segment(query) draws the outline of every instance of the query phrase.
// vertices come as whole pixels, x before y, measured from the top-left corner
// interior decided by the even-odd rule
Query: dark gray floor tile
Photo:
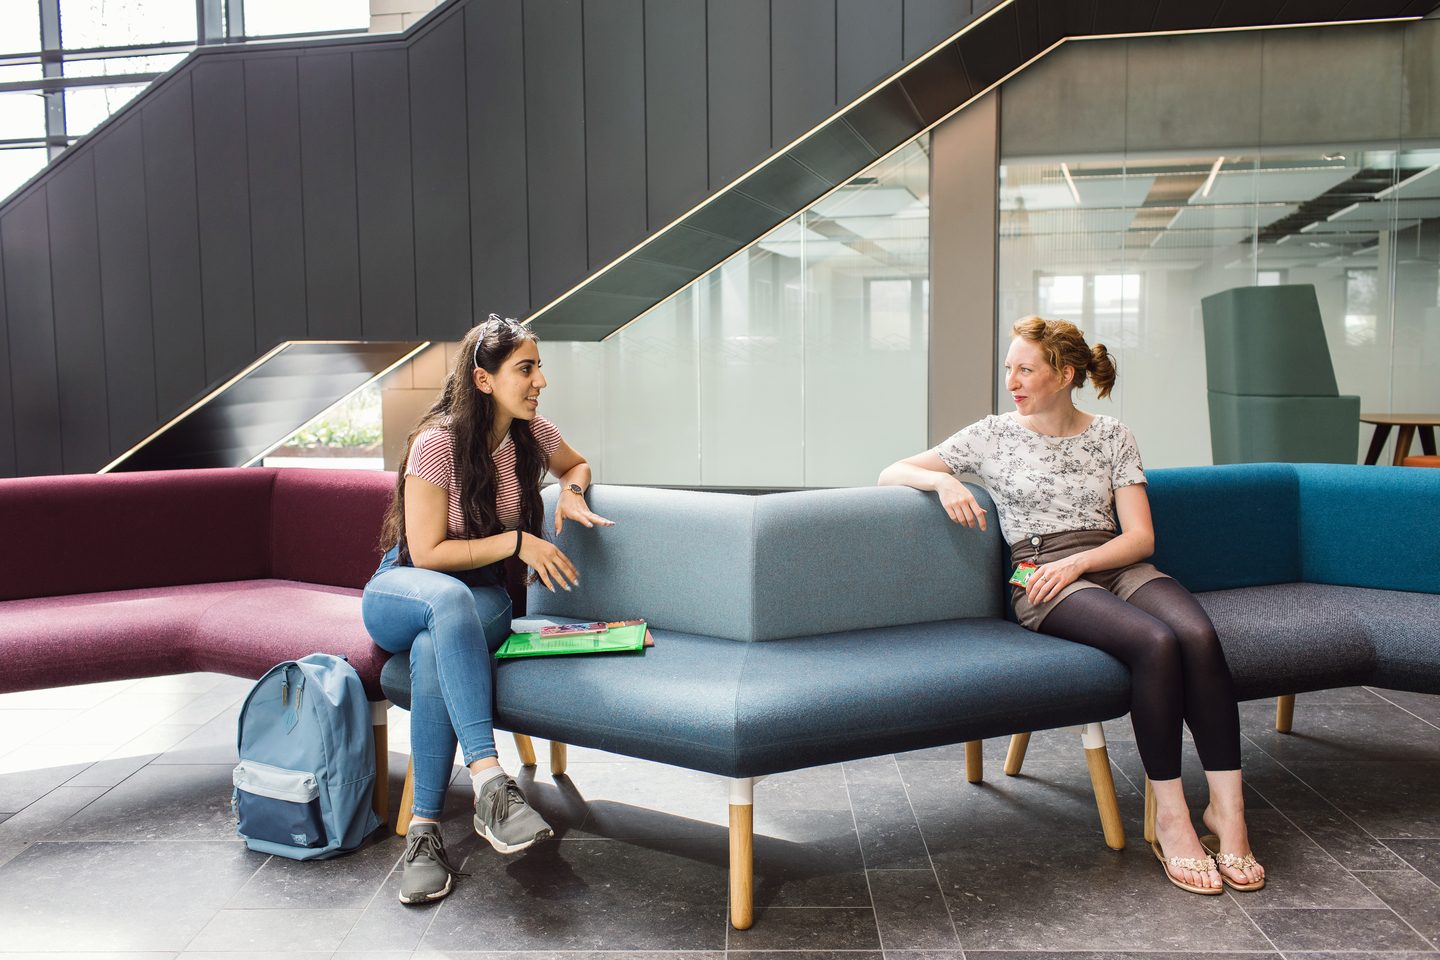
[[[767,818],[754,835],[754,900],[760,906],[868,907],[870,902],[864,862],[855,831],[853,815],[847,810],[770,810]]]
[[[229,708],[223,713],[200,725],[173,746],[164,750],[152,763],[157,764],[227,764],[233,767],[238,762],[237,741],[236,735],[239,712],[238,708]]]
[[[1241,704],[1241,716],[1246,736],[1281,762],[1304,760],[1355,760],[1366,761],[1405,760],[1440,760],[1440,729],[1377,699],[1376,703],[1297,706],[1292,733],[1282,734],[1262,724],[1250,722],[1262,704]]]
[[[0,867],[2,867],[7,863],[15,858],[29,846],[31,842],[23,840],[8,841],[0,840]]]
[[[857,784],[892,783],[900,783],[899,771],[894,754],[847,762],[842,765],[847,784],[852,787]]]
[[[61,786],[54,789],[0,825],[0,840],[70,839],[66,824],[73,816],[105,793],[107,788]]]
[[[959,949],[961,944],[933,871],[929,868],[922,870],[871,870],[867,872],[881,942],[886,949]]]
[[[1440,887],[1423,875],[1413,870],[1406,869],[1397,871],[1361,872],[1356,874],[1357,878],[1407,923],[1431,944],[1440,943]]]
[[[1321,909],[1283,909],[1275,910],[1249,908],[1250,916],[1277,948],[1284,952],[1327,949],[1349,951],[1425,950],[1427,943],[1389,909],[1363,910]]]
[[[13,813],[19,812],[52,790],[84,771],[91,763],[87,762],[15,770],[0,773],[0,812]]]
[[[1440,792],[1440,762],[1368,762],[1361,764],[1333,761],[1296,761],[1288,764],[1296,774],[1371,835],[1379,839],[1440,838],[1440,805],[1433,800]]]
[[[154,759],[159,754],[145,753],[143,754],[111,757],[99,760],[66,782],[66,786],[77,787],[82,786],[91,787],[95,786],[110,787],[117,785]]]
[[[0,904],[5,905],[5,946],[17,950],[91,950],[177,951],[184,948],[266,859],[237,843],[175,842],[160,843],[37,842],[0,869]],[[33,894],[38,888],[47,892],[42,898]]]
[[[388,830],[383,839],[346,856],[323,860],[298,861],[280,857],[271,857],[225,906],[232,909],[277,908],[364,908],[371,902],[404,851],[405,841]]]
[[[501,950],[720,950],[725,945],[728,848],[722,843],[667,839],[649,844],[567,839],[562,842],[542,844],[515,858],[501,857],[486,846],[467,859],[462,869],[471,874],[440,906],[421,942],[426,949],[463,950],[478,944]]]
[[[972,949],[965,951],[967,960],[1281,960],[1281,955],[1274,951],[1245,952],[1205,951],[1156,951],[1152,952],[1050,951],[996,951]]]
[[[886,954],[878,951],[828,950],[754,950],[740,950],[732,948],[726,956],[734,960],[885,960]],[[951,960],[959,960],[958,954],[951,954]]]
[[[1294,824],[1349,870],[1389,870],[1402,868],[1406,865],[1385,845],[1364,831],[1350,819],[1332,808],[1328,810],[1301,811],[1287,814]]]
[[[967,783],[962,764],[934,762],[900,761],[907,792],[931,857],[942,851],[964,845],[968,839],[977,835],[999,836],[1032,834],[1039,823],[1045,823],[1047,834],[1069,838],[1091,838],[1103,849],[1103,836],[1088,770],[1082,758],[1042,761],[1027,765],[1024,775],[976,784]],[[1116,777],[1115,788],[1128,834],[1140,834],[1144,799],[1126,781]]]
[[[756,909],[754,925],[748,930],[731,930],[729,936],[729,951],[772,950],[878,950],[880,946],[874,912],[868,908],[773,908]]]
[[[840,763],[771,775],[754,786],[754,802],[758,811],[762,809],[849,810],[844,767]]]
[[[1267,908],[1316,907],[1351,908],[1374,908],[1383,906],[1366,887],[1352,876],[1350,872],[1282,815],[1270,810],[1251,810],[1247,816],[1251,846],[1268,873],[1263,905]]]
[[[1110,851],[1097,843],[1049,835],[1041,837],[1019,835],[996,838],[977,837],[942,854],[931,853],[965,950],[1178,950],[1194,944],[1224,943],[1233,950],[1269,950],[1270,945],[1229,896],[1201,897],[1177,889],[1165,879],[1162,868],[1148,848],[1135,841],[1123,852]]]
[[[964,960],[965,954],[960,951],[921,951],[899,950],[886,950],[883,955],[885,960]]]
[[[1440,696],[1434,695],[1382,689],[1376,689],[1376,695],[1432,724],[1440,725]]]
[[[897,776],[890,782],[879,778],[850,784],[849,794],[866,866],[871,869],[930,869],[930,863],[924,840],[903,782]]]
[[[522,954],[503,951],[462,951],[450,950],[440,951],[423,948],[413,954],[414,960],[621,960],[681,960],[725,960],[724,951],[627,951],[622,954],[600,951],[527,951]],[[362,954],[348,954],[342,951],[336,954],[336,960],[349,956],[359,960],[370,960]],[[786,960],[806,960],[805,955],[785,954]]]
[[[1388,839],[1384,844],[1406,863],[1440,885],[1440,839]]]
[[[637,761],[606,763],[590,763],[571,780],[574,789],[588,807],[589,815],[571,836],[619,839],[638,839],[715,837],[717,829],[728,830],[728,797],[720,778],[692,771]]]
[[[1297,718],[1304,707],[1318,705],[1338,705],[1355,704],[1372,705],[1382,700],[1381,695],[1367,687],[1355,686],[1308,692],[1296,696],[1296,712]],[[1271,712],[1272,722],[1275,708],[1275,697],[1253,702],[1266,705]]]
[[[401,880],[401,870],[397,868],[386,879],[377,894],[367,905],[339,948],[341,952],[364,951],[399,951],[407,955],[418,946],[443,900],[431,904],[407,905],[399,902],[398,897]],[[469,878],[455,878],[457,886],[470,882]]]
[[[1287,960],[1435,960],[1435,952],[1409,952],[1405,951],[1377,952],[1358,951],[1340,952],[1286,951],[1283,956]]]
[[[287,908],[281,909],[220,910],[188,945],[188,951],[210,953],[218,951],[261,952],[280,946],[297,953],[330,952],[336,949],[359,917],[359,909],[315,908]]]
[[[233,765],[158,765],[151,763],[111,789],[65,823],[66,838],[94,840],[222,840],[235,838],[235,824],[230,807]]]

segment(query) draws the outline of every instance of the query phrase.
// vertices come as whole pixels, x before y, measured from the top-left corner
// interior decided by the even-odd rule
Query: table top
[[[1424,414],[1396,413],[1367,413],[1361,412],[1359,419],[1363,422],[1374,424],[1386,424],[1398,426],[1431,426],[1440,425],[1440,413]]]

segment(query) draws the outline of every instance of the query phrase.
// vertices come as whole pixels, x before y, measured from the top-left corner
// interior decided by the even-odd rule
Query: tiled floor
[[[338,861],[299,863],[248,852],[235,838],[228,808],[236,713],[248,683],[215,675],[190,675],[0,696],[0,960],[15,956],[238,957],[525,957],[782,958],[862,958],[1040,960],[1035,953],[1064,951],[1066,960],[1168,960],[1205,954],[1281,955],[1292,960],[1353,960],[1371,951],[1391,960],[1435,956],[1440,933],[1440,699],[1360,688],[1300,697],[1294,736],[1274,734],[1271,702],[1241,705],[1252,833],[1272,880],[1261,893],[1201,898],[1171,888],[1140,838],[1141,768],[1125,721],[1107,725],[1130,846],[1115,854],[1101,840],[1078,736],[1063,731],[1035,734],[1022,777],[1002,776],[1003,741],[986,743],[987,783],[966,783],[961,748],[942,748],[774,777],[756,787],[756,923],[743,933],[727,926],[725,787],[709,776],[573,748],[569,776],[553,780],[543,766],[520,779],[561,837],[516,858],[502,858],[468,832],[467,780],[453,788],[447,842],[468,873],[448,900],[426,908],[406,908],[396,901],[401,841],[393,835]],[[401,751],[408,740],[403,712],[393,711],[391,740]],[[1195,802],[1201,782],[1193,753],[1186,760]],[[407,758],[392,752],[393,796]],[[506,737],[506,765],[518,769]]]

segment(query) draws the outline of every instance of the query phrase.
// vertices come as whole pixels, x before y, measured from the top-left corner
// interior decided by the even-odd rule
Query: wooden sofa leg
[[[413,758],[408,766],[399,808],[396,812],[396,833],[401,836],[405,836],[408,831],[413,815],[414,769]]]
[[[978,740],[965,742],[965,769],[967,782],[978,783],[983,781],[983,741]]]
[[[1156,838],[1156,829],[1157,803],[1152,782],[1146,776],[1145,781],[1144,826],[1144,838],[1147,843],[1154,843]]]
[[[536,757],[532,739],[527,735],[516,733],[514,737],[515,746],[519,755],[520,761],[523,766],[536,766]]]
[[[1004,766],[1004,773],[1008,776],[1015,776],[1020,773],[1029,743],[1031,734],[1027,732],[1014,734],[1011,738]]]
[[[1102,726],[1099,722],[1083,725],[1081,732],[1094,793],[1106,843],[1111,849],[1120,850],[1125,846],[1124,828],[1121,819]]]
[[[730,853],[729,873],[730,889],[730,917],[733,928],[741,930],[748,929],[753,925],[753,778],[740,778],[730,780],[729,803],[729,831]]]
[[[388,700],[370,702],[375,761],[375,779],[372,792],[372,807],[382,823],[388,822],[389,803],[388,753]]]
[[[1277,698],[1275,729],[1281,733],[1290,733],[1292,729],[1295,700],[1295,695],[1282,695]]]
[[[565,774],[568,761],[568,749],[566,744],[562,742],[550,741],[550,769],[552,777]]]

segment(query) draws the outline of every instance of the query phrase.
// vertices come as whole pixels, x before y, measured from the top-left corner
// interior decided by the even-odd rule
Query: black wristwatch
[[[572,482],[565,486],[567,490],[578,495],[584,496],[585,490],[577,484]]]

